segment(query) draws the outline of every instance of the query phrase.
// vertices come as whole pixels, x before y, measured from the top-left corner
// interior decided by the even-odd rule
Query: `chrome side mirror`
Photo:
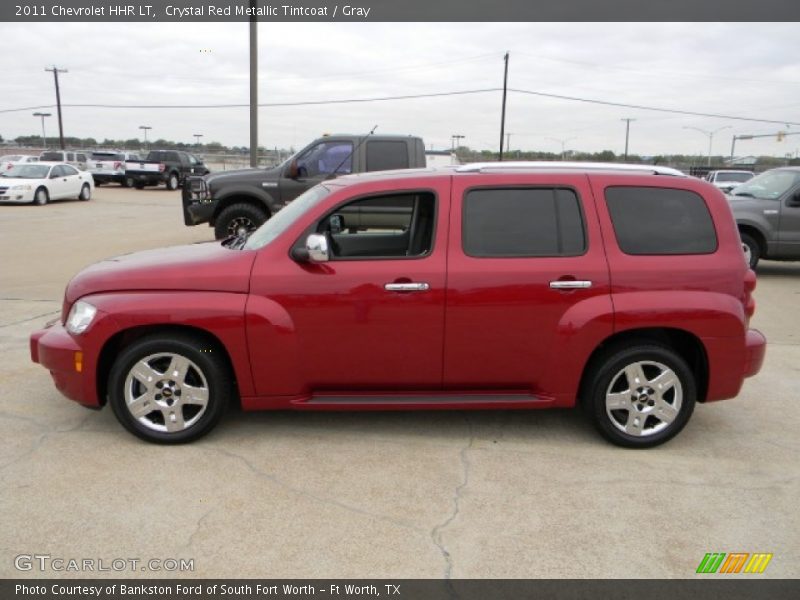
[[[308,253],[309,260],[314,263],[320,263],[330,261],[330,254],[327,236],[320,234],[312,234],[308,236],[305,246]]]

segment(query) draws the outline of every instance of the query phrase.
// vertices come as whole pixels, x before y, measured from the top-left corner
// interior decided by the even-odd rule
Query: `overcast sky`
[[[264,23],[259,25],[259,102],[293,102],[422,94],[502,87],[503,53],[510,51],[509,87],[599,100],[800,123],[800,57],[797,24],[657,23],[604,24],[600,23]],[[64,104],[245,104],[249,101],[248,30],[247,23],[77,23],[0,23],[4,50],[0,110],[55,103],[52,75],[43,68],[52,64],[70,70],[60,78]],[[711,131],[728,126],[714,136],[714,154],[729,154],[732,135],[774,133],[786,126],[728,119],[676,115],[509,93],[506,125],[511,149],[561,151],[561,139],[568,150],[624,152],[625,118],[631,117],[630,152],[645,155],[708,152],[708,136],[685,126]],[[450,148],[452,134],[464,135],[463,144],[473,148],[498,150],[501,92],[481,94],[321,106],[261,107],[258,134],[262,146],[299,148],[324,132],[365,132],[377,124],[379,132],[421,135],[429,148]],[[153,127],[147,136],[194,143],[193,133],[201,133],[203,142],[217,141],[229,145],[249,145],[248,108],[138,109],[65,107],[65,135],[102,139],[141,137],[140,124]],[[737,142],[736,155],[763,154],[780,156],[800,150],[800,134],[780,142],[770,139]],[[0,135],[7,139],[40,132],[40,121],[28,111],[0,113]],[[48,137],[57,133],[56,114],[46,122]]]

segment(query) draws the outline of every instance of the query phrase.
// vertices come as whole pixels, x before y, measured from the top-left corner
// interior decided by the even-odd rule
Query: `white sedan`
[[[93,179],[90,173],[80,171],[68,164],[51,162],[38,162],[40,163],[16,164],[10,169],[0,172],[0,202],[9,202],[22,203],[31,202],[37,205],[45,205],[51,200],[70,198],[75,198],[86,201],[90,200],[94,187]]]
[[[37,156],[27,155],[5,155],[0,157],[0,169],[5,170],[12,168],[16,163],[25,163],[38,162],[39,158]]]

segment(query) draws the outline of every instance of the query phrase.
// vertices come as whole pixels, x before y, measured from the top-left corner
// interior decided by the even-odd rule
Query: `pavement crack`
[[[34,316],[13,322],[0,325],[0,329],[29,322],[30,321],[42,318],[48,316],[56,314],[60,314],[60,310],[54,310]]]
[[[189,536],[186,543],[182,548],[187,549],[193,545],[195,536],[200,532],[207,518],[214,512],[215,508],[210,508],[203,514],[202,514],[195,524],[195,528]]]
[[[415,526],[411,523],[355,506],[330,497],[324,496],[296,486],[271,473],[265,471],[255,465],[246,457],[226,449],[218,448],[211,448],[210,450],[239,461],[255,475],[272,483],[292,493],[304,498],[317,502],[338,507],[349,512],[387,522],[396,526],[419,533],[423,533],[422,529]]]
[[[453,508],[450,514],[444,521],[433,527],[430,533],[431,538],[434,544],[439,550],[445,562],[444,577],[445,580],[451,580],[453,567],[453,556],[447,548],[443,539],[444,530],[459,516],[461,500],[465,489],[469,482],[470,468],[470,464],[468,456],[468,452],[474,445],[475,437],[473,425],[467,416],[466,419],[469,429],[469,441],[460,449],[459,456],[463,474],[461,482],[455,487],[453,498]],[[452,585],[448,584],[451,595],[455,593]]]

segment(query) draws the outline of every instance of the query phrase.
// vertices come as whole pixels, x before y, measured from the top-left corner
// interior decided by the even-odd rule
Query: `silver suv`
[[[44,151],[39,156],[39,161],[57,162],[66,163],[74,166],[80,170],[87,170],[87,153],[83,151],[74,151],[54,150],[52,151]]]

